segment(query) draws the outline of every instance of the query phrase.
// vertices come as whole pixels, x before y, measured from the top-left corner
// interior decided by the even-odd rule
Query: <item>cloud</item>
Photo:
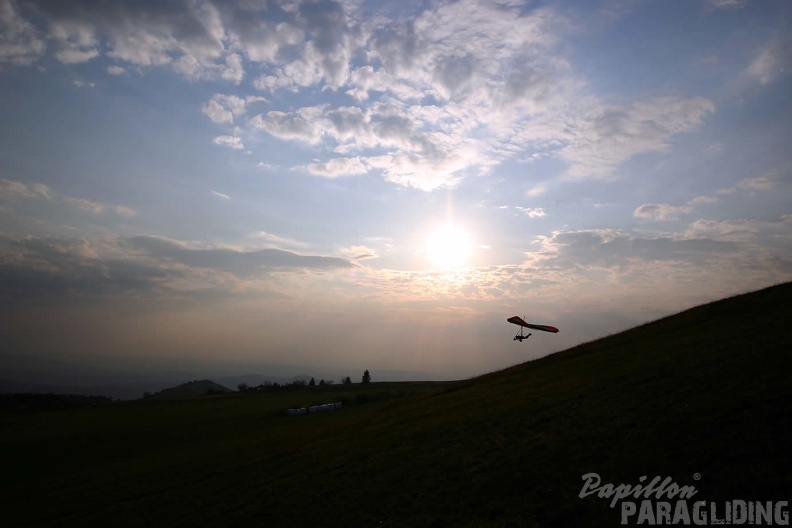
[[[304,168],[312,174],[330,178],[334,178],[342,176],[356,175],[368,172],[366,165],[362,162],[360,158],[357,157],[353,158],[340,158],[332,159],[326,162],[311,163]]]
[[[751,191],[768,191],[772,189],[777,182],[774,174],[770,173],[755,177],[747,178],[740,181],[737,186],[739,189]]]
[[[30,64],[43,55],[47,41],[52,44],[54,57],[67,65],[94,60],[103,54],[109,58],[141,67],[170,65],[178,72],[192,79],[220,76],[224,74],[234,80],[240,78],[238,66],[224,45],[225,32],[219,11],[212,3],[175,2],[167,3],[144,3],[125,1],[98,3],[88,0],[76,0],[67,4],[33,0],[25,2],[23,12],[15,10],[15,2],[3,0],[0,9],[0,24],[17,26],[10,34],[12,46],[5,45],[0,55],[14,63]]]
[[[241,55],[235,53],[231,53],[225,59],[225,64],[226,68],[222,71],[221,77],[234,83],[235,84],[239,84],[244,77],[245,73],[243,66]]]
[[[216,137],[215,143],[242,150],[240,133],[266,133],[281,140],[303,142],[334,154],[334,159],[309,166],[308,171],[325,176],[362,172],[363,167],[380,172],[387,181],[428,191],[453,186],[465,176],[486,174],[505,159],[557,156],[569,163],[570,177],[612,177],[619,164],[640,153],[666,151],[675,135],[695,129],[714,108],[706,98],[658,98],[617,106],[605,105],[584,91],[586,84],[574,76],[562,43],[573,25],[558,11],[548,8],[519,9],[511,3],[469,1],[410,5],[401,10],[366,11],[358,2],[323,0],[296,2],[177,2],[150,4],[125,0],[97,4],[91,0],[75,0],[67,4],[30,0],[21,11],[14,2],[2,0],[1,20],[12,29],[0,52],[9,62],[31,63],[43,55],[50,41],[54,58],[70,64],[105,57],[114,61],[107,73],[114,75],[133,68],[167,67],[191,80],[218,80],[240,85],[252,68],[261,73],[252,82],[257,89],[272,93],[287,89],[299,97],[293,100],[272,96],[272,108],[247,120],[244,130]],[[253,99],[239,94],[216,94],[200,108],[217,125],[232,125],[247,113]],[[336,92],[340,102],[332,106],[303,105],[321,91]]]
[[[675,206],[665,203],[660,203],[658,204],[644,204],[640,206],[633,212],[633,216],[639,218],[645,218],[655,220],[675,220],[681,215],[690,213],[693,209],[689,206]]]
[[[716,190],[716,197],[700,196],[693,199],[689,204],[693,205],[697,203],[705,203],[717,201],[719,196],[733,195],[739,191],[755,192],[756,191],[771,191],[779,182],[779,171],[773,170],[759,176],[745,178],[741,180],[735,185],[731,187],[720,188]]]
[[[255,129],[262,129],[274,136],[282,139],[303,141],[312,144],[318,142],[321,132],[317,130],[310,124],[312,115],[316,114],[315,109],[309,108],[305,108],[300,110],[297,114],[291,114],[280,111],[271,111],[266,114],[261,114],[254,117],[250,120],[250,125]]]
[[[264,231],[259,231],[254,233],[249,236],[279,245],[280,246],[287,245],[285,246],[303,247],[307,244],[291,238],[283,237]]]
[[[240,137],[227,135],[222,135],[214,138],[212,141],[215,145],[225,146],[237,150],[243,150],[244,146]]]
[[[246,251],[222,248],[194,247],[182,242],[162,237],[146,236],[136,236],[126,241],[129,247],[146,252],[150,256],[171,261],[194,268],[208,268],[229,272],[241,277],[263,272],[268,269],[291,269],[305,268],[322,269],[349,268],[355,266],[350,261],[342,258],[300,254],[280,249],[265,249]]]
[[[68,296],[123,296],[125,300],[156,298],[162,300],[189,295],[214,297],[250,293],[260,296],[278,294],[278,288],[287,278],[282,274],[290,272],[297,278],[306,271],[323,272],[356,268],[355,259],[367,258],[368,250],[349,258],[303,254],[280,249],[243,250],[213,247],[152,236],[88,238],[53,237],[0,237],[0,296],[17,300],[42,297],[54,298]]]
[[[372,249],[362,245],[358,245],[356,246],[350,246],[339,249],[338,253],[343,257],[351,261],[356,261],[379,258],[378,253]]]
[[[531,218],[538,218],[546,216],[546,211],[542,208],[530,208],[516,207],[519,211]]]
[[[123,206],[105,204],[96,202],[83,198],[78,198],[58,195],[47,186],[39,183],[33,184],[26,184],[22,182],[10,180],[0,179],[0,199],[14,200],[27,199],[41,199],[51,202],[63,203],[75,208],[95,214],[99,214],[110,212],[123,217],[131,217],[137,215],[133,209]]]
[[[113,65],[107,67],[107,72],[111,75],[117,76],[126,74],[127,72],[125,68],[119,66]]]
[[[242,97],[234,95],[215,94],[210,100],[201,107],[202,112],[210,118],[214,122],[218,124],[230,124],[234,122],[234,119],[243,115],[247,112],[248,106],[252,104],[266,102],[265,98],[258,96],[252,96]]]
[[[672,236],[642,237],[618,230],[606,230],[556,231],[549,237],[541,237],[540,242],[541,249],[532,256],[545,266],[550,264],[567,268],[583,265],[588,266],[615,268],[628,265],[634,261],[667,261],[676,260],[701,263],[714,258],[718,258],[735,250],[735,246],[732,242],[706,238],[680,238]]]
[[[45,39],[30,21],[26,20],[18,8],[17,3],[12,0],[0,0],[0,51],[0,63],[8,63],[21,66],[28,66],[36,62],[44,53],[46,49]]]
[[[663,97],[635,103],[622,107],[605,107],[595,108],[588,117],[581,119],[574,127],[567,145],[560,150],[560,155],[570,163],[569,175],[573,177],[609,177],[618,165],[638,154],[664,151],[670,148],[669,141],[674,135],[692,130],[702,122],[706,115],[714,111],[714,104],[705,98],[680,99],[671,97]]]
[[[786,215],[770,220],[748,218],[725,220],[711,220],[699,219],[689,225],[685,237],[696,237],[703,236],[718,237],[728,240],[741,240],[756,239],[756,235],[761,235],[768,238],[772,238],[779,242],[788,243],[792,238],[788,231],[792,224],[792,215]]]
[[[748,5],[748,0],[704,0],[705,4],[709,6],[714,9],[741,9]]]
[[[547,191],[547,186],[544,184],[539,184],[534,186],[525,192],[525,195],[529,197],[535,197],[539,196],[543,194]]]
[[[111,212],[124,217],[131,217],[136,215],[135,211],[127,207],[121,206],[108,205],[90,201],[90,200],[79,198],[64,197],[60,199],[65,203],[66,203],[84,211],[90,212],[95,214],[99,214],[107,212]]]
[[[757,54],[747,69],[747,73],[749,77],[753,78],[763,85],[769,84],[788,72],[789,65],[792,61],[792,38],[788,37],[772,40],[759,50]]]
[[[0,179],[0,198],[12,200],[27,198],[42,198],[48,200],[52,200],[52,193],[48,186],[41,184],[34,184],[30,185],[17,181]]]
[[[145,295],[160,290],[163,281],[180,277],[182,271],[153,266],[134,259],[99,256],[107,247],[84,238],[44,237],[27,237],[13,239],[5,238],[0,241],[11,250],[0,253],[0,295],[18,301],[31,298],[55,298],[71,296]]]
[[[217,191],[211,190],[210,193],[214,196],[224,200],[229,200],[232,198],[226,194]]]

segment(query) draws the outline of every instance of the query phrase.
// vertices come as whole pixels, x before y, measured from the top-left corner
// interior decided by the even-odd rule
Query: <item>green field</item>
[[[670,477],[679,485],[695,485],[697,501],[789,501],[792,488],[790,421],[792,417],[792,287],[791,283],[699,307],[538,360],[469,380],[450,383],[370,383],[268,393],[242,393],[175,400],[153,400],[95,405],[49,412],[6,412],[1,415],[3,526],[416,526],[618,526],[621,511],[596,495],[580,498],[583,474],[596,471],[604,482],[635,484],[642,475]],[[344,400],[342,410],[288,418],[286,408]]]

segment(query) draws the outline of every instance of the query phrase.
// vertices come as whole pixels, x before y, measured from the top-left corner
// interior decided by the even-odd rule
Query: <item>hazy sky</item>
[[[724,296],[792,279],[792,2],[735,0],[527,2],[511,1],[188,1],[0,0],[0,356],[120,367],[161,365],[185,370],[215,363],[242,369],[272,363],[347,368],[355,380],[364,368],[414,370],[456,378],[498,369]],[[506,318],[515,314],[562,329],[558,335],[540,333],[520,344]]]

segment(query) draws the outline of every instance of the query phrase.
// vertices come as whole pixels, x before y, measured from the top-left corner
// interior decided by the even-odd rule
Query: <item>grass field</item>
[[[580,498],[583,474],[596,471],[604,482],[636,484],[641,475],[670,477],[679,485],[695,485],[697,501],[789,501],[792,479],[789,445],[792,413],[792,330],[792,283],[699,307],[538,360],[469,380],[450,383],[395,383],[336,386],[302,392],[231,394],[178,400],[113,403],[58,411],[0,414],[4,526],[470,526],[616,526],[621,512],[596,495]],[[286,408],[344,400],[343,410],[296,417],[285,417]]]

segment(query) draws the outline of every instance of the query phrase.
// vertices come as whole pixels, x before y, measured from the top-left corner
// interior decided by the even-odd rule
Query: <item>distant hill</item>
[[[224,386],[209,380],[195,380],[171,388],[165,389],[156,393],[151,396],[153,398],[170,398],[194,396],[198,396],[210,394],[228,393],[235,392]]]

